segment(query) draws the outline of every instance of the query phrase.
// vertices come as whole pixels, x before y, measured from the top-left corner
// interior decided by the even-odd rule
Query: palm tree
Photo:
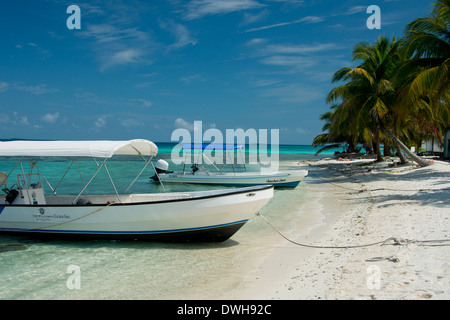
[[[420,114],[428,120],[422,126],[421,131],[425,134],[431,134],[441,142],[444,131],[449,128],[450,120],[450,27],[450,0],[438,0],[433,5],[432,13],[428,17],[416,19],[407,25],[405,29],[405,40],[402,48],[409,59],[403,66],[398,74],[400,81],[408,83],[402,95],[403,104],[415,110],[416,114]]]
[[[404,48],[412,60],[403,67],[409,72],[415,72],[415,77],[412,81],[409,94],[409,98],[414,101],[424,95],[428,96],[431,100],[438,100],[443,97],[448,97],[448,93],[450,86],[450,0],[438,0],[433,5],[432,15],[424,18],[416,19],[407,25],[405,29],[406,34],[405,39]]]
[[[313,146],[324,145],[328,145],[318,151],[317,154],[327,149],[338,147],[342,143],[346,144],[350,150],[355,150],[358,143],[358,135],[355,134],[352,129],[353,126],[351,117],[343,116],[342,113],[342,109],[338,103],[331,106],[329,111],[321,115],[320,120],[325,121],[322,131],[327,132],[317,136],[313,142]]]
[[[367,43],[358,44],[353,51],[353,60],[359,60],[363,62],[355,68],[344,68],[336,72],[333,78],[333,82],[344,80],[346,83],[333,89],[328,96],[327,101],[330,102],[340,98],[344,100],[340,107],[352,110],[353,115],[356,119],[356,131],[360,133],[368,129],[374,142],[375,150],[378,156],[376,160],[382,160],[379,144],[383,135],[391,139],[398,152],[402,162],[406,162],[400,150],[403,150],[413,158],[417,157],[417,162],[422,165],[428,165],[428,162],[412,154],[408,148],[402,143],[395,133],[399,122],[398,115],[395,111],[398,91],[398,85],[392,80],[402,62],[399,47],[400,43],[394,37],[391,41],[385,37],[380,37],[373,46]]]
[[[333,77],[333,82],[344,80],[345,84],[332,89],[327,98],[327,103],[342,100],[342,103],[332,112],[339,115],[339,121],[330,122],[329,138],[337,135],[342,129],[338,124],[349,123],[355,141],[362,138],[367,142],[372,141],[379,160],[383,159],[379,150],[380,139],[388,139],[392,141],[402,162],[406,161],[402,154],[402,150],[421,166],[426,166],[431,164],[415,154],[401,141],[419,141],[425,137],[433,136],[442,139],[443,131],[448,130],[450,121],[450,34],[449,30],[450,10],[450,0],[438,0],[434,3],[432,14],[428,17],[414,20],[406,28],[406,37],[400,41],[381,37],[372,45],[365,43],[357,45],[353,51],[353,60],[362,61],[356,68],[344,68],[336,72]]]

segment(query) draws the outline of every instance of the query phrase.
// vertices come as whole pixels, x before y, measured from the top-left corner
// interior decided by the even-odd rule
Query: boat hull
[[[137,202],[128,203],[87,205],[8,205],[0,206],[0,232],[19,234],[25,234],[35,237],[118,239],[127,239],[169,241],[225,241],[236,232],[273,197],[273,187],[268,185],[263,187],[243,188],[208,192],[174,193],[167,199],[148,202],[142,202],[146,195],[134,195]]]
[[[265,174],[219,174],[200,174],[178,173],[160,174],[159,179],[164,183],[168,182],[173,183],[207,184],[212,185],[244,186],[272,185],[277,188],[295,188],[308,174],[308,170],[303,170],[299,171],[295,171],[287,173]]]

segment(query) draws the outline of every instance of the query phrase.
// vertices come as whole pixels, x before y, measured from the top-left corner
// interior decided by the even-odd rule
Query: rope
[[[372,243],[360,245],[338,246],[328,246],[314,245],[304,244],[294,241],[290,239],[284,235],[267,220],[264,216],[257,212],[256,215],[261,217],[270,227],[282,237],[289,242],[295,245],[303,247],[319,249],[348,249],[368,247],[372,246],[381,245],[386,245],[390,244],[393,245],[406,246],[410,244],[418,244],[424,246],[450,246],[450,239],[432,240],[410,240],[401,238],[391,237],[385,240],[380,241]],[[400,261],[399,258],[396,257],[403,248],[401,248],[397,254],[386,257],[376,257],[365,260],[368,262],[372,262],[386,260],[396,263]]]
[[[278,230],[262,215],[258,212],[257,211],[256,215],[261,217],[264,221],[265,220],[268,225],[271,226],[274,231],[275,231],[286,240],[296,245],[304,247],[320,249],[340,249],[359,248],[372,246],[379,245],[384,245],[391,241],[394,241],[393,245],[400,245],[405,240],[401,239],[392,237],[385,240],[372,243],[363,245],[340,246],[325,246],[311,245],[299,243],[288,238],[284,235]]]
[[[278,230],[263,216],[258,211],[256,215],[261,217],[273,230],[286,240],[291,243],[302,247],[320,249],[343,249],[360,248],[381,245],[387,245],[390,241],[392,245],[397,245],[406,246],[414,243],[423,246],[450,246],[450,239],[432,240],[411,240],[393,237],[388,238],[388,239],[372,243],[360,245],[338,246],[327,246],[303,244],[289,239]],[[325,182],[346,190],[356,191],[360,193],[366,191],[381,191],[379,190],[396,191],[422,192],[431,191],[443,191],[450,190],[450,188],[440,189],[433,189],[405,190],[385,188],[379,188],[371,190],[350,188],[332,182],[310,172],[307,175],[313,176]],[[387,260],[396,263],[400,261],[396,255],[404,248],[401,248],[397,254],[386,257],[375,257],[365,261],[371,262]],[[360,182],[352,181],[356,184]]]
[[[345,187],[332,182],[328,181],[317,175],[313,174],[312,175],[310,171],[308,171],[308,176],[313,176],[320,179],[321,180],[325,182],[333,185],[340,188],[355,191],[362,192],[365,190],[351,188]],[[355,183],[357,183],[356,181]]]

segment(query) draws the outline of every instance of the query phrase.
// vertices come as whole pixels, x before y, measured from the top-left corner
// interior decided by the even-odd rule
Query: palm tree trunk
[[[378,139],[377,139],[375,143],[375,151],[377,156],[377,160],[375,161],[380,162],[384,160],[383,156],[381,152],[380,143]]]
[[[405,151],[406,154],[412,158],[412,160],[416,162],[419,166],[423,167],[431,165],[431,162],[429,162],[423,159],[412,152],[410,150],[404,143],[393,134],[389,131],[383,127],[380,129],[395,142],[394,143],[398,145],[398,146],[401,150]]]
[[[376,162],[380,162],[383,161],[383,157],[381,152],[380,143],[379,133],[379,129],[378,127],[375,131],[374,141],[373,146],[374,144],[374,150],[377,156],[377,158]]]
[[[400,159],[400,164],[406,164],[408,161],[407,162],[406,158],[402,152],[401,148],[400,148],[398,143],[394,143],[394,146],[396,150],[397,154]]]
[[[394,142],[394,145],[397,152],[398,156],[400,159],[400,164],[405,164],[407,163],[407,159],[406,158],[402,152],[401,148],[400,148],[398,143]],[[395,122],[394,129],[395,130],[394,132],[396,137],[398,137],[398,127],[396,123]]]

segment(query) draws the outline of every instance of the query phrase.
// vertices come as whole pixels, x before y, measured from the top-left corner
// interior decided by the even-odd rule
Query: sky
[[[225,136],[226,129],[279,129],[279,144],[311,144],[315,136],[322,132],[321,114],[327,111],[326,96],[334,86],[330,77],[340,68],[358,65],[352,59],[352,49],[359,42],[373,43],[380,35],[401,37],[407,23],[430,13],[432,0],[346,0],[342,1],[314,0],[196,0],[99,1],[16,0],[0,1],[0,138],[91,140],[122,140],[140,138],[169,143],[174,129],[184,128],[192,132],[195,121],[202,121],[203,132],[210,128],[218,129]],[[381,29],[369,29],[366,22],[374,13],[366,11],[371,4],[380,7]],[[75,11],[67,10],[73,4],[80,8],[79,19],[73,20]],[[67,27],[72,26],[79,21],[79,29]]]

